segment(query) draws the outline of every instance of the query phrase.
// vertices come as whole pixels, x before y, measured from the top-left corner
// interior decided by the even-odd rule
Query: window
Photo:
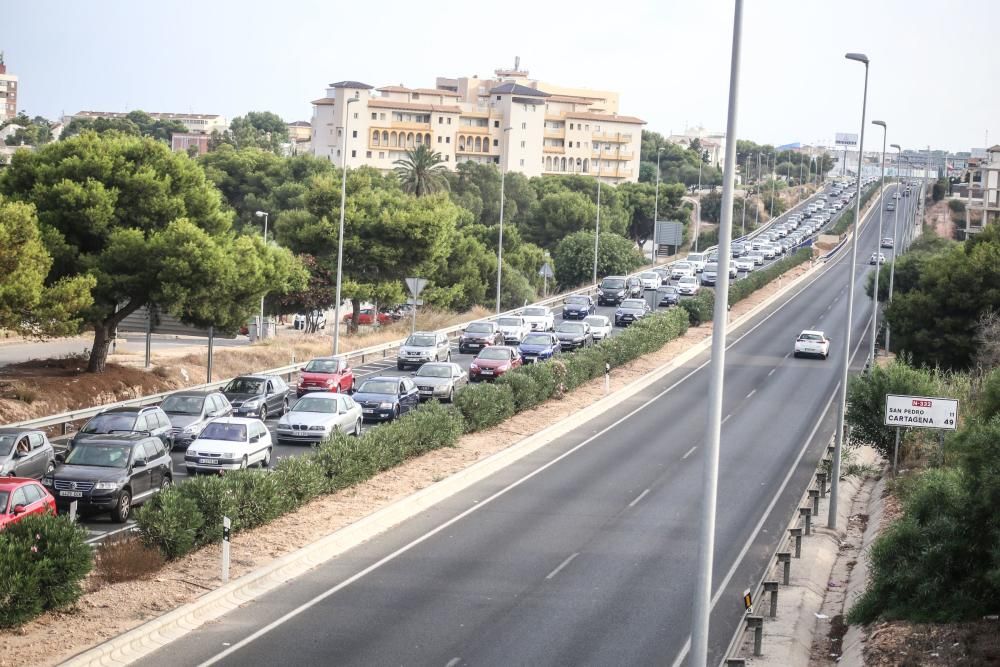
[[[385,152],[380,151],[378,156],[380,160],[385,158]]]
[[[371,119],[373,120],[377,120],[377,112],[372,112],[371,115]]]
[[[521,148],[525,148],[526,146],[526,142],[524,141],[522,141],[520,142]]]
[[[386,116],[384,112],[383,112],[379,114],[379,119],[383,121],[386,119]]]
[[[499,145],[499,141],[498,139],[494,139],[493,142],[493,146],[495,146],[495,147]]]
[[[522,130],[526,129],[526,122],[522,122]]]
[[[440,136],[438,136],[437,139],[437,143],[439,143],[439,144],[443,142],[443,138]]]
[[[448,144],[450,144],[450,137],[446,137],[445,143]]]
[[[451,125],[452,120],[449,116],[447,119],[447,124]]]
[[[358,119],[359,115],[357,112],[353,114],[354,119]]]
[[[570,123],[569,129],[572,130],[574,129],[574,124],[572,123]]]
[[[43,438],[41,434],[35,433],[31,433],[28,437],[29,442],[31,449],[35,449],[41,446],[44,442]]]
[[[520,162],[520,166],[522,166],[523,167],[525,163],[524,159],[521,159]]]
[[[494,120],[494,128],[498,128],[500,127],[500,123],[499,120]]]
[[[147,462],[150,462],[156,458],[157,458],[157,450],[152,440],[147,440],[142,443],[141,451],[137,448],[136,455],[145,458]]]
[[[339,157],[341,154],[341,150],[339,149],[336,150],[336,155]]]
[[[444,120],[444,118],[439,116],[439,124],[443,124]]]
[[[337,136],[340,137],[342,136],[342,128],[337,128]]]
[[[28,505],[25,491],[23,487],[17,489],[13,492],[11,501],[10,506],[12,508],[18,505]]]
[[[450,160],[450,155],[445,155],[445,162],[449,162]]]
[[[368,150],[370,151],[366,151],[366,158],[372,158],[372,151]]]
[[[352,150],[351,153],[351,157],[354,158],[356,157],[357,152],[356,150]]]
[[[501,100],[501,96],[499,95],[497,95],[496,98],[497,101],[500,101]]]
[[[589,131],[589,124],[586,124],[585,127],[585,131]]]
[[[43,499],[44,495],[42,488],[35,484],[29,484],[21,488],[24,490],[27,504],[33,504]]]
[[[357,130],[353,130],[355,131],[352,131],[352,138],[357,138],[358,135]]]

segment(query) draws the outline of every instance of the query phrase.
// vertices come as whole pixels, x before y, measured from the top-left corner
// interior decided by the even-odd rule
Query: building
[[[310,123],[306,121],[295,121],[287,124],[289,141],[286,152],[290,155],[295,155],[311,153],[311,147],[312,127]]]
[[[723,168],[726,145],[726,137],[724,132],[710,131],[701,126],[686,128],[684,132],[679,134],[671,133],[667,138],[668,142],[689,148],[696,139],[700,145],[706,160],[706,164],[719,168]]]
[[[528,176],[564,173],[580,173],[598,176],[608,183],[638,181],[642,120],[617,114],[618,97],[615,93],[551,86],[527,78],[526,70],[497,70],[495,79],[464,78],[438,79],[436,88],[409,88],[399,84],[375,88],[358,81],[341,81],[328,85],[325,96],[313,101],[311,145],[314,154],[340,164],[345,156],[349,167],[365,165],[390,171],[407,150],[425,144],[441,154],[445,165],[453,169],[460,161],[494,164],[502,169],[522,172]],[[345,125],[349,128],[350,137],[342,136]]]
[[[0,50],[0,123],[14,118],[17,114],[18,78],[16,75],[7,73],[3,52]]]
[[[175,152],[189,152],[193,146],[199,155],[205,155],[209,150],[210,135],[202,133],[175,133],[171,135],[171,150]]]
[[[217,114],[170,113],[156,112],[145,112],[154,119],[165,121],[177,121],[184,125],[189,133],[209,135],[214,131],[223,132],[229,128],[225,117]],[[111,112],[81,111],[76,114],[64,117],[63,121],[66,125],[74,119],[123,118],[128,116],[128,112]]]
[[[965,228],[966,236],[979,232],[986,225],[1000,223],[1000,145],[995,145],[986,151],[988,156],[984,159],[971,158],[969,166],[969,181],[968,196],[966,200],[966,213]]]

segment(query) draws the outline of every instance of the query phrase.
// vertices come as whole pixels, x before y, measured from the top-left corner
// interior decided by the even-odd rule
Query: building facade
[[[986,151],[988,157],[980,159],[971,158],[969,168],[969,184],[966,203],[966,236],[977,233],[985,226],[991,224],[1000,224],[1000,145],[995,145]]]
[[[212,131],[223,132],[229,128],[225,117],[217,114],[170,113],[156,112],[145,112],[156,120],[171,121],[177,121],[184,125],[189,133],[210,135]],[[63,117],[63,121],[66,125],[74,119],[119,118],[124,118],[128,117],[128,112],[111,112],[81,111],[76,114]]]
[[[7,69],[4,60],[3,52],[0,52],[0,123],[14,118],[17,114],[18,78],[16,75],[7,73]]]
[[[689,148],[696,139],[700,145],[707,164],[722,169],[724,165],[724,159],[726,147],[726,138],[725,133],[706,130],[704,127],[700,127],[688,128],[682,133],[677,134],[671,133],[667,138],[668,142]]]
[[[642,119],[617,114],[618,98],[615,93],[552,87],[526,78],[528,73],[516,70],[497,70],[497,79],[480,80],[476,77],[437,80],[437,88],[408,88],[401,85],[378,88],[356,81],[342,81],[328,85],[325,96],[313,101],[311,148],[314,154],[340,164],[345,159],[350,168],[365,165],[388,171],[411,149],[423,144],[440,153],[446,167],[453,169],[460,162],[495,164],[501,169],[521,172],[528,176],[565,173],[589,174],[611,183],[638,180]],[[343,136],[346,125],[350,136]]]

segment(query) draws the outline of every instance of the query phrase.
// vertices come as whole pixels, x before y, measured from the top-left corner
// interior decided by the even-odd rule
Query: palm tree
[[[398,165],[394,170],[400,179],[404,190],[419,197],[450,188],[445,173],[447,169],[442,163],[441,153],[433,151],[425,144],[421,144],[414,149],[407,150],[406,157],[397,160],[393,163]]]

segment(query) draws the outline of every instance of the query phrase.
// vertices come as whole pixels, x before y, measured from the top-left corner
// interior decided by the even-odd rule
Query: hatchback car
[[[600,315],[592,315],[583,320],[590,326],[591,334],[595,342],[599,341],[611,336],[613,328],[611,321],[608,317]]]
[[[655,289],[661,282],[658,273],[651,271],[640,273],[639,277],[644,290],[647,289]]]
[[[300,398],[310,392],[320,391],[324,392],[347,393],[353,389],[355,381],[353,370],[346,359],[341,357],[320,357],[309,361],[301,371],[296,387],[296,396]]]
[[[7,477],[0,480],[0,531],[20,521],[25,517],[38,514],[57,514],[56,502],[54,498],[37,480],[21,477]]]
[[[500,316],[497,321],[500,329],[503,334],[505,344],[519,344],[525,335],[531,331],[530,325],[519,315]]]
[[[554,316],[549,308],[541,306],[531,306],[523,309],[520,314],[521,316],[529,326],[531,331],[552,331],[554,328]]]
[[[353,397],[361,406],[363,419],[367,421],[391,421],[419,406],[419,393],[416,385],[411,379],[387,376],[381,376],[365,380],[359,387]]]
[[[614,324],[618,327],[624,327],[646,316],[651,311],[645,300],[641,299],[627,299],[621,303],[615,314]]]
[[[471,322],[462,333],[459,339],[459,352],[463,354],[477,352],[488,346],[504,344],[504,337],[497,322],[489,321]]]
[[[28,478],[38,479],[55,468],[55,451],[44,432],[38,430],[7,427],[0,429],[0,476]]]
[[[186,391],[173,394],[164,399],[160,406],[167,415],[171,425],[170,436],[170,448],[179,447],[186,448],[197,436],[207,423],[213,419],[232,415],[232,407],[221,392]]]
[[[562,320],[582,320],[596,312],[596,306],[592,298],[586,295],[573,295],[566,298],[563,305],[562,316]]]
[[[351,396],[330,392],[317,392],[304,397],[295,403],[286,414],[280,418],[276,428],[276,438],[278,443],[288,442],[316,444],[328,439],[334,431],[360,436],[362,429],[362,409]]]
[[[410,366],[418,366],[431,361],[451,361],[451,344],[446,334],[433,332],[415,332],[408,337],[400,347],[397,356],[397,370],[404,370]]]
[[[678,280],[685,276],[694,276],[696,272],[694,267],[686,262],[681,261],[674,263],[671,267],[671,278],[674,280]]]
[[[729,265],[734,268],[739,272],[752,272],[755,267],[755,261],[751,258],[740,257],[738,258],[734,258]]]
[[[553,332],[533,332],[527,336],[522,341],[518,349],[522,356],[524,363],[534,363],[540,361],[549,360],[558,355],[561,350],[561,346],[557,337]]]
[[[700,287],[698,279],[693,276],[685,276],[678,281],[677,286],[678,293],[682,295],[693,296],[698,294]]]
[[[417,386],[419,397],[421,401],[429,400],[433,398],[447,402],[453,402],[456,392],[467,384],[468,378],[466,373],[458,364],[447,362],[434,362],[423,365],[414,375],[414,382]],[[537,335],[548,335],[546,334],[528,334],[528,336]]]
[[[234,416],[249,417],[256,417],[264,421],[271,414],[280,415],[287,411],[289,403],[288,398],[288,387],[282,378],[276,375],[248,375],[237,377],[231,380],[222,391],[231,404]]]
[[[872,253],[869,262],[870,265],[883,264],[886,262],[886,256],[882,253]]]
[[[240,417],[229,417],[216,420],[207,425],[198,438],[188,446],[184,458],[188,474],[192,475],[201,472],[220,472],[230,470],[245,469],[251,465],[258,464],[266,469],[270,463],[272,447],[271,435],[260,419]],[[302,401],[312,400],[310,396]]]
[[[172,426],[166,413],[159,406],[145,406],[143,407],[118,407],[104,411],[93,417],[78,431],[74,434],[68,445],[69,449],[73,449],[81,442],[90,438],[116,434],[138,433],[157,437],[167,446],[169,446]]]
[[[822,331],[810,330],[805,330],[800,333],[795,342],[794,349],[794,357],[812,356],[825,359],[829,356],[830,348],[830,341]]]
[[[504,346],[498,346],[485,349],[471,362],[469,372],[469,379],[473,382],[485,380],[489,381],[501,376],[507,372],[521,366],[523,362],[521,355],[516,348]]]
[[[894,239],[891,237],[886,237],[881,240],[880,244],[881,248],[886,249],[892,249],[894,246]]]
[[[593,337],[590,330],[590,326],[585,322],[581,322],[563,321],[556,329],[555,334],[559,341],[562,350],[573,350],[588,347],[593,343]]]

